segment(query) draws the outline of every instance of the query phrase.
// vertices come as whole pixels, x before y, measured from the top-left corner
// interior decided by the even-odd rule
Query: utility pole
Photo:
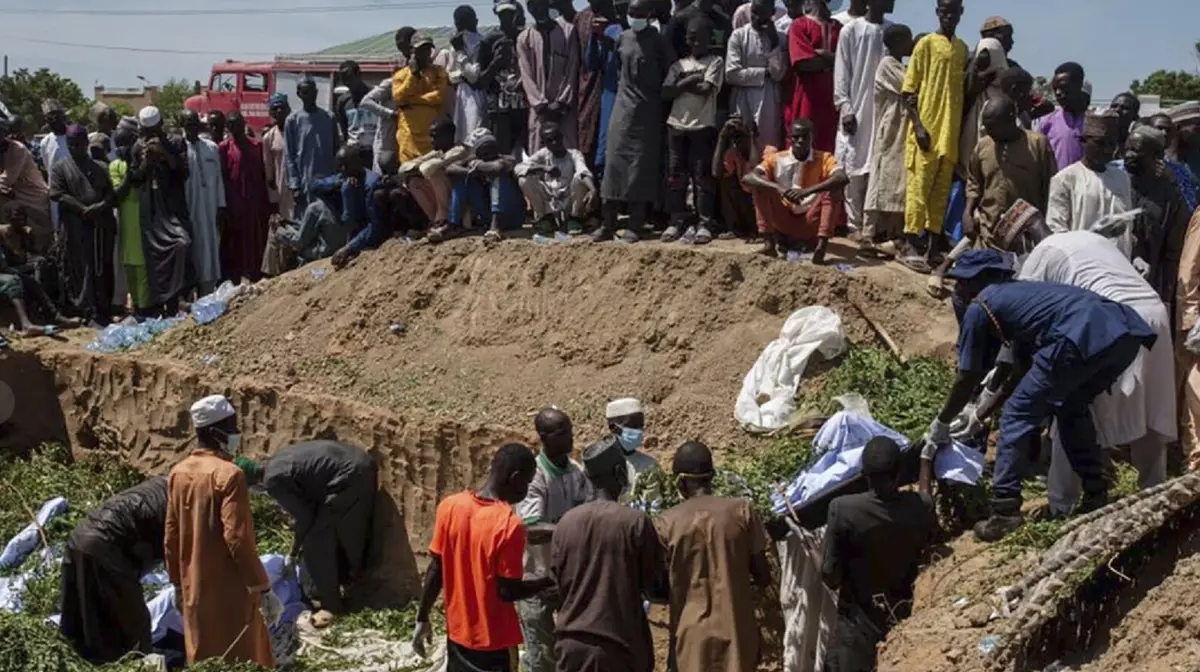
[[[6,53],[3,58],[3,76],[8,78],[8,56]]]

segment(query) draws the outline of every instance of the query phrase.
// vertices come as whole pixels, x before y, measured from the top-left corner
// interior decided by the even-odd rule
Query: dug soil
[[[619,396],[636,396],[649,403],[647,447],[667,453],[681,441],[699,437],[721,450],[748,441],[732,414],[743,377],[792,311],[813,304],[837,309],[853,342],[877,340],[860,308],[890,334],[905,355],[950,353],[954,332],[953,313],[924,294],[924,278],[899,267],[880,266],[844,272],[749,255],[745,244],[700,253],[677,245],[538,245],[517,240],[486,249],[476,238],[435,246],[392,242],[343,270],[322,276],[325,266],[311,266],[266,283],[262,294],[237,306],[232,314],[209,326],[176,328],[139,356],[170,358],[217,378],[246,377],[290,391],[336,395],[400,413],[527,431],[537,410],[552,404],[565,409],[575,421],[578,444],[602,433],[604,402]]]

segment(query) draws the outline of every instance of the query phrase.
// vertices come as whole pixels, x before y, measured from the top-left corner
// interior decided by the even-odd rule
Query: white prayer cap
[[[149,128],[157,126],[161,123],[161,117],[159,109],[153,106],[146,106],[139,111],[138,116],[138,121],[141,127],[145,128]]]
[[[195,428],[199,429],[216,424],[228,418],[235,416],[236,412],[228,399],[222,395],[211,395],[196,402],[191,406],[190,413]]]
[[[615,400],[608,403],[606,410],[606,418],[611,419],[644,413],[644,409],[642,403],[636,398],[629,397]]]

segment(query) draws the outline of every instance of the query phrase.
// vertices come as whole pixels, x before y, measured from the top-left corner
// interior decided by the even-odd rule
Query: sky
[[[0,51],[8,55],[9,69],[47,67],[75,80],[90,98],[96,83],[111,88],[140,86],[140,77],[157,84],[173,77],[207,81],[212,64],[224,59],[263,60],[274,54],[312,51],[406,26],[449,26],[456,0],[214,0],[202,3],[179,0],[0,0]],[[989,15],[1001,14],[1015,26],[1016,44],[1012,56],[1035,75],[1050,76],[1057,65],[1070,59],[1082,63],[1094,88],[1094,100],[1105,100],[1128,88],[1131,82],[1159,69],[1196,71],[1200,66],[1194,56],[1194,43],[1200,40],[1200,3],[1196,0],[1044,0],[965,0],[965,13],[958,33],[973,47],[978,38],[978,28]],[[918,32],[935,30],[934,0],[897,0],[892,20],[904,22]],[[169,11],[202,9],[206,14],[197,16],[57,15],[48,17],[35,12],[76,8],[111,11],[146,10]],[[134,53],[38,43],[30,40],[48,40],[67,43],[197,51],[201,54]],[[370,5],[387,5],[367,11],[300,13],[293,8]],[[491,24],[490,2],[466,1],[476,6],[483,24]],[[283,13],[264,15],[223,13],[271,8]],[[575,0],[581,9],[586,0]]]

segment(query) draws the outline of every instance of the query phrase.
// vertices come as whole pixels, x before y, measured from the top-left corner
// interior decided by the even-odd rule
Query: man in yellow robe
[[[398,162],[403,163],[420,157],[432,151],[432,138],[430,132],[433,122],[443,114],[443,101],[449,86],[448,74],[444,68],[432,63],[433,43],[428,37],[419,35],[413,39],[413,58],[407,67],[397,70],[393,76],[393,96],[396,108]]]

